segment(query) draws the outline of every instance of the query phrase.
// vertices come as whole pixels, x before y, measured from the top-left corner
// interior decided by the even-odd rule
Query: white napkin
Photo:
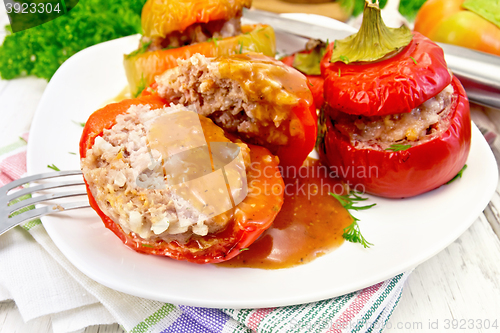
[[[289,307],[262,309],[207,309],[174,305],[132,296],[110,289],[88,278],[71,264],[50,239],[40,220],[33,220],[0,236],[0,300],[14,300],[24,321],[29,322],[34,327],[38,327],[37,320],[42,324],[50,320],[54,333],[76,332],[92,325],[119,323],[127,332],[203,332],[212,333],[235,332],[250,333],[251,329],[260,332],[270,332],[283,333],[288,331],[286,318],[300,319],[300,325],[305,327],[299,332],[308,332],[309,325],[339,325],[349,330],[345,325],[360,323],[360,328],[352,326],[354,332],[380,332],[400,298],[404,283],[409,273],[403,274],[359,291],[327,300]],[[0,148],[0,186],[20,176],[25,168],[25,141],[21,141],[4,149]],[[325,323],[325,316],[331,319]]]
[[[146,318],[160,309],[164,303],[138,298],[115,291],[101,285],[88,278],[74,267],[57,248],[51,240],[38,219],[24,225],[24,228],[15,228],[0,236],[0,301],[14,300],[25,322],[50,316],[54,333],[71,332],[93,325],[120,322],[125,330],[131,330]],[[19,177],[25,167],[25,163],[22,159],[26,148],[25,143],[21,141],[0,150],[0,185]],[[112,309],[112,314],[106,309]]]

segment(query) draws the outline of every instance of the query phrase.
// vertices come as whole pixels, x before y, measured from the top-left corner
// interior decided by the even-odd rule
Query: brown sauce
[[[292,267],[309,262],[339,247],[343,242],[343,229],[352,222],[350,215],[330,193],[342,194],[343,188],[341,182],[328,176],[326,167],[316,160],[310,158],[306,163],[297,173],[296,177],[285,170],[285,200],[282,208],[270,229],[266,230],[257,241],[252,244],[247,250],[241,252],[237,257],[218,265],[226,267],[243,267],[267,269],[276,269]]]
[[[245,94],[246,100],[253,102],[252,117],[265,125],[264,130],[277,127],[286,133],[290,126],[289,122],[295,108],[301,100],[306,103],[312,103],[312,96],[305,77],[302,73],[287,66],[280,61],[268,57],[262,54],[252,53],[238,54],[227,57],[218,58],[218,69],[221,79],[227,79],[236,80]],[[283,138],[279,138],[275,144],[286,145],[288,134]],[[298,135],[302,132],[290,131],[290,136]],[[275,126],[270,126],[273,122]]]

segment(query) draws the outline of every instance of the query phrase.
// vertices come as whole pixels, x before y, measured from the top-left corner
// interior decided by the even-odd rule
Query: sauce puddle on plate
[[[328,176],[328,169],[317,160],[308,159],[305,165],[294,174],[284,169],[285,193],[285,200],[282,208],[271,227],[262,234],[248,249],[243,251],[235,258],[217,265],[227,267],[243,267],[267,269],[276,269],[292,267],[309,262],[339,247],[343,242],[343,229],[350,225],[352,220],[346,209],[333,197],[329,193],[343,194],[344,187],[341,182]]]

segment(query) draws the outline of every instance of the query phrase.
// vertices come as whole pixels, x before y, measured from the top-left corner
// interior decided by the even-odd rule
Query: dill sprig
[[[85,124],[87,123],[83,122],[78,122],[73,120],[72,122],[82,127],[85,127]]]
[[[60,169],[56,166],[53,164],[49,165],[47,165],[47,168],[49,168],[55,171],[60,171]]]
[[[373,245],[365,239],[361,233],[360,228],[358,223],[359,219],[352,215],[351,210],[359,211],[368,209],[376,205],[375,203],[370,205],[360,206],[354,206],[361,201],[367,200],[369,198],[363,198],[357,194],[360,194],[351,190],[348,195],[340,195],[333,193],[328,193],[340,202],[341,205],[347,210],[353,221],[349,226],[343,229],[343,238],[350,242],[356,243],[360,243],[364,248],[368,248]]]
[[[214,43],[217,48],[218,46],[218,42],[216,41],[223,39],[221,38],[216,37],[212,37],[208,39],[207,38],[207,42],[212,42]]]

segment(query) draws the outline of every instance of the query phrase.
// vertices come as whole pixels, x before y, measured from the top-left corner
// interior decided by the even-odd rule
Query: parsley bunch
[[[426,0],[400,0],[399,12],[410,21],[414,21],[415,18],[419,10]]]
[[[49,80],[62,63],[74,54],[83,49],[102,42],[141,32],[141,23],[140,16],[142,8],[146,0],[80,0],[78,4],[68,13],[41,25],[27,30],[8,34],[0,48],[0,76],[4,79],[12,79],[20,76],[33,75]],[[11,31],[9,25],[6,30]]]

